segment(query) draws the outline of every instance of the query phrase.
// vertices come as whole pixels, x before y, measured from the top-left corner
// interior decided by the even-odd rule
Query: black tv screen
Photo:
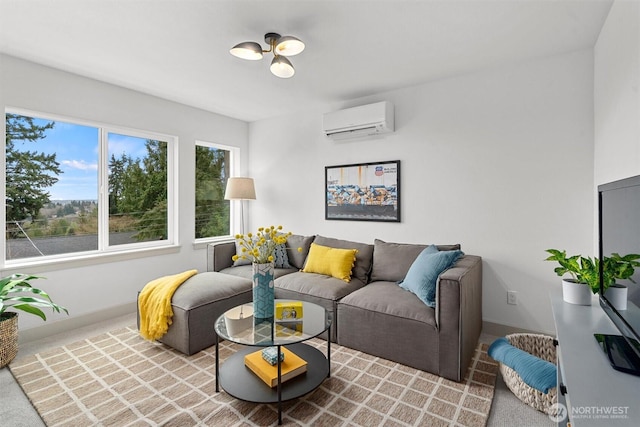
[[[622,256],[629,254],[640,254],[640,176],[636,176],[598,186],[599,222],[599,255],[601,269],[604,258],[616,253]],[[626,304],[626,308],[616,309],[609,293],[604,290],[602,275],[600,273],[600,288],[599,297],[600,305],[620,331],[620,335],[604,335],[596,334],[596,338],[609,358],[614,368],[624,372],[640,375],[640,269],[636,268],[631,280],[616,280],[618,284],[624,285],[628,288]]]

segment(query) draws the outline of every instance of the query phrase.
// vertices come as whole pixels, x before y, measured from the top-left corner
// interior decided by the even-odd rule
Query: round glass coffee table
[[[219,317],[215,322],[216,344],[216,393],[220,386],[230,395],[241,400],[258,403],[278,403],[278,423],[282,425],[282,402],[300,397],[316,389],[330,374],[330,339],[327,340],[327,354],[303,342],[318,336],[327,330],[331,337],[331,321],[327,310],[316,304],[307,302],[275,299],[275,304],[283,302],[285,306],[293,303],[302,304],[302,316],[297,316],[281,321],[273,319],[263,320],[238,315],[241,310],[245,313],[253,313],[252,303],[232,308]],[[262,348],[276,346],[279,355],[283,346],[307,362],[307,371],[284,382],[281,378],[281,364],[277,361],[277,385],[273,388],[269,386],[245,365],[245,356]],[[226,359],[222,365],[219,361],[219,339],[222,339],[245,346]]]

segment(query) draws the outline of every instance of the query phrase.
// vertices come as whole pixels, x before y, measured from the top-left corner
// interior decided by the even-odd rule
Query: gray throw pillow
[[[371,281],[384,281],[397,282],[404,279],[411,266],[420,253],[429,245],[398,243],[390,243],[377,239],[374,240],[373,263],[371,274]],[[453,245],[436,245],[439,251],[444,251],[459,250],[461,245],[455,244]]]
[[[245,259],[238,258],[233,264],[234,267],[239,266],[245,265],[249,265],[252,263],[250,259],[249,258]],[[237,239],[235,242],[236,251],[236,255],[240,256],[241,254],[242,256],[242,248],[239,243]]]
[[[286,245],[288,252],[288,258],[290,266],[298,269],[302,269],[310,248],[315,236],[290,235],[288,239]],[[302,252],[298,252],[298,248],[302,248]]]
[[[362,283],[366,284],[368,281],[368,275],[371,269],[374,245],[326,237],[318,235],[313,242],[319,245],[335,248],[346,249],[357,249],[356,260],[352,273],[352,277],[359,279]]]

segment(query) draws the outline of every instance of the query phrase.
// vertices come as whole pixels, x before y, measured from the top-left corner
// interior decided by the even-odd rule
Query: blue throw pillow
[[[284,244],[280,244],[275,247],[274,255],[275,261],[274,259],[275,268],[292,268],[289,263],[286,245]]]
[[[557,383],[557,368],[554,364],[530,354],[516,347],[512,346],[506,338],[497,338],[491,345],[488,350],[488,355],[497,361],[502,363],[514,370],[527,385],[543,393],[548,393],[550,389],[556,387]]]
[[[452,266],[463,254],[461,250],[447,251],[439,251],[435,245],[430,245],[420,253],[409,269],[404,279],[397,283],[403,288],[413,293],[426,304],[431,307],[435,307],[436,286],[439,275],[444,271]]]

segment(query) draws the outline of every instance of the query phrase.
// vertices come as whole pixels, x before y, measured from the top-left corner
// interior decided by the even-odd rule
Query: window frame
[[[6,114],[14,114],[52,121],[96,128],[98,132],[98,153],[97,190],[98,212],[98,248],[93,250],[10,260],[6,259],[7,238],[4,231],[1,238],[3,249],[0,258],[0,269],[9,270],[26,266],[33,267],[66,264],[87,265],[87,260],[94,261],[104,258],[106,263],[122,255],[128,259],[132,257],[147,256],[149,252],[175,252],[179,249],[177,204],[178,196],[178,151],[179,141],[178,137],[160,132],[137,129],[89,120],[19,108],[6,107],[3,128],[4,135],[0,157],[0,172],[2,176],[2,184],[0,190],[0,196],[6,200]],[[146,139],[159,140],[167,143],[167,239],[116,245],[109,245],[109,225],[108,162],[108,135],[111,133]],[[3,203],[0,211],[3,226],[6,231],[6,207]]]
[[[195,169],[196,147],[199,146],[224,150],[229,151],[230,164],[229,167],[229,177],[235,176],[239,168],[240,149],[237,147],[227,145],[203,140],[195,140],[193,148],[193,161],[194,167],[193,171],[194,187],[194,202],[193,206],[194,218],[195,222],[195,210],[196,206],[195,201]],[[229,214],[230,222],[229,226],[230,234],[225,236],[220,236],[200,238],[195,238],[195,229],[191,230],[194,232],[194,242],[193,244],[195,248],[201,248],[210,243],[232,240],[235,234],[234,231],[239,223],[237,218],[238,210],[233,200],[230,200],[230,210]]]

